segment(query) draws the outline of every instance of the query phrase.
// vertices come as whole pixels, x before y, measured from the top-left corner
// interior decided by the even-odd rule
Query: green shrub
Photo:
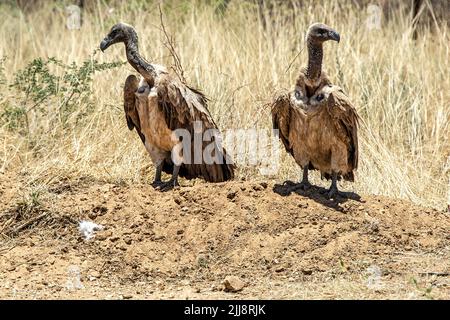
[[[30,133],[30,114],[33,113],[33,117],[37,122],[49,123],[53,126],[59,124],[66,127],[71,116],[76,111],[76,122],[82,117],[88,115],[92,110],[92,105],[89,100],[92,94],[93,73],[116,68],[124,63],[119,62],[109,63],[100,63],[91,56],[79,65],[75,63],[66,64],[55,58],[37,58],[28,63],[26,67],[14,74],[13,81],[9,87],[15,100],[3,102],[0,108],[0,120],[9,130],[13,130],[19,133]],[[0,75],[2,70],[4,59],[0,62]]]

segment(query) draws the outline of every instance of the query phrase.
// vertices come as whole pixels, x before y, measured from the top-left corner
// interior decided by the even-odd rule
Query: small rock
[[[303,269],[302,272],[304,275],[310,275],[314,272],[312,270],[308,269]]]
[[[90,212],[89,211],[88,216],[91,220],[95,220],[97,216],[97,213],[95,212]]]
[[[186,212],[189,211],[189,208],[185,206],[186,207],[182,207],[181,210],[182,212]]]
[[[231,190],[227,193],[227,197],[229,200],[233,200],[236,196],[237,192],[235,190]]]
[[[176,234],[177,232],[177,235],[180,235],[184,233],[184,230],[180,229],[181,230],[177,230]]]
[[[245,284],[245,283],[236,276],[227,276],[223,282],[225,289],[225,291],[232,292],[236,292],[240,291],[244,288]]]
[[[252,187],[254,191],[262,191],[264,189],[260,184],[258,185],[253,185],[253,187]]]
[[[280,266],[276,268],[275,271],[275,272],[279,273],[284,271],[286,269],[282,266]]]
[[[126,251],[127,249],[126,245],[122,242],[118,242],[115,246],[115,248],[123,251]]]
[[[265,190],[268,186],[267,182],[261,182],[260,184]]]
[[[214,291],[218,291],[220,289],[214,284],[212,284],[210,290],[214,292]]]
[[[121,238],[117,236],[114,236],[110,238],[111,243],[112,242],[115,242]]]
[[[10,272],[14,271],[16,268],[16,266],[12,265],[10,266],[6,269],[6,270]]]
[[[208,260],[206,256],[202,254],[200,254],[197,258],[197,265],[201,267],[206,267],[208,264]]]
[[[98,232],[96,235],[95,239],[99,241],[103,241],[112,236],[112,232],[109,230],[108,231]]]

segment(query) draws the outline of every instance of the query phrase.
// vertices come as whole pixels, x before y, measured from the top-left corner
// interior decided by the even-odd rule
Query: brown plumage
[[[207,108],[207,99],[201,92],[188,86],[175,77],[169,74],[165,67],[149,63],[142,58],[138,51],[138,41],[137,34],[131,26],[123,23],[119,23],[113,27],[108,35],[102,42],[100,46],[103,51],[113,43],[124,42],[128,61],[142,76],[140,81],[133,75],[128,76],[124,88],[124,106],[128,129],[136,130],[156,166],[156,172],[154,185],[163,189],[168,189],[178,184],[177,179],[178,175],[190,179],[200,177],[210,182],[220,182],[233,179],[235,167],[218,140],[219,136],[209,136],[209,141],[203,141],[203,137],[212,129],[214,134],[218,134],[218,130]],[[181,144],[178,134],[180,129],[189,134],[191,140],[190,149],[172,153],[180,148]],[[161,182],[161,171],[173,174],[171,180],[165,184]],[[201,145],[200,154],[194,154],[194,139],[196,135]],[[203,158],[203,152],[210,152],[213,162],[209,162]],[[196,128],[197,124],[201,131]]]
[[[308,66],[301,72],[294,91],[280,93],[272,105],[272,112],[273,128],[279,130],[279,136],[286,149],[303,169],[303,179],[299,186],[305,188],[310,186],[308,179],[308,170],[318,169],[324,177],[333,181],[329,191],[329,197],[333,197],[338,191],[336,181],[342,177],[350,182],[354,180],[354,171],[358,164],[358,142],[357,137],[358,117],[355,109],[346,95],[338,86],[331,85],[329,80],[321,71],[322,54],[319,49],[319,55],[314,54],[314,50],[310,50]],[[308,31],[307,41],[311,43],[311,32],[319,28],[321,34],[327,32],[333,36],[333,40],[339,41],[339,35],[334,31],[326,31],[322,24],[314,24]],[[332,30],[328,26],[326,30]]]

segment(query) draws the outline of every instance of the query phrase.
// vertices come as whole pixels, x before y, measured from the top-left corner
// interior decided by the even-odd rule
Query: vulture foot
[[[159,181],[157,180],[156,180],[152,182],[151,186],[155,188],[159,188],[163,183],[160,179]]]
[[[299,183],[296,187],[297,190],[300,189],[305,191],[311,188],[313,186],[308,182],[310,181],[303,181]]]
[[[170,180],[166,182],[162,182],[158,187],[157,185],[156,189],[162,191],[160,192],[165,192],[173,189],[180,186],[177,180]]]
[[[295,191],[300,190],[305,191],[309,190],[312,186],[308,181],[303,181],[293,186],[292,190]]]
[[[337,199],[335,198],[339,196],[343,196],[345,195],[336,188],[338,187],[333,187],[333,186],[328,189],[327,197],[330,199]]]

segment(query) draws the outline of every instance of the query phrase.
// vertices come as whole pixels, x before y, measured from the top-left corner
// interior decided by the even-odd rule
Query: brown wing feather
[[[271,109],[273,129],[278,130],[279,136],[285,147],[286,151],[293,155],[293,151],[292,146],[289,142],[289,136],[291,116],[292,107],[288,91],[283,92],[277,96],[272,104]]]
[[[357,132],[359,120],[356,110],[345,93],[341,88],[334,86],[330,93],[328,106],[328,110],[334,122],[337,132],[341,139],[347,143],[349,152],[348,159],[348,163],[351,167],[351,170],[357,169],[358,165],[358,137]]]
[[[139,82],[136,76],[130,74],[125,81],[124,90],[124,108],[127,125],[130,130],[136,129],[137,132],[142,142],[145,144],[145,138],[141,130],[139,115],[136,108],[136,100],[135,93],[138,88]]]
[[[200,91],[190,88],[167,74],[162,74],[156,83],[159,101],[159,105],[164,115],[167,125],[171,130],[182,129],[188,130],[192,137],[191,150],[191,159],[195,159],[193,154],[194,124],[195,121],[200,121],[202,125],[202,131],[204,132],[208,129],[218,129],[212,118],[207,108],[207,99]],[[180,175],[190,178],[203,177],[206,181],[213,182],[220,182],[230,180],[234,178],[234,171],[235,167],[227,154],[225,149],[222,148],[217,157],[222,159],[222,163],[212,164],[183,164],[180,169]],[[203,143],[203,150],[210,142],[207,141]],[[215,142],[216,147],[219,145]],[[215,149],[220,151],[220,148]]]

